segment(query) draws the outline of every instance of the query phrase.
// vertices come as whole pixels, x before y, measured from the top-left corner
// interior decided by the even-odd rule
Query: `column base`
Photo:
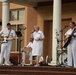
[[[52,62],[47,64],[51,66],[56,66],[57,65],[56,61],[50,61]]]

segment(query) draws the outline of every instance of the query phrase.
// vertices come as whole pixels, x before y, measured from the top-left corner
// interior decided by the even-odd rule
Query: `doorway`
[[[51,60],[52,56],[52,21],[47,20],[45,21],[44,22],[44,33],[45,37],[43,45],[43,55],[45,61],[47,55],[48,55],[50,60]]]
[[[53,30],[52,20],[45,20],[44,23],[44,33],[45,37],[43,45],[43,55],[45,61],[47,55],[48,55],[51,61],[52,57],[52,28]],[[69,24],[72,20],[73,19],[70,18],[66,19],[62,19],[62,23],[61,28],[63,29],[67,24],[68,26],[61,34],[62,34],[62,40],[64,40],[64,36],[65,32],[69,29]]]

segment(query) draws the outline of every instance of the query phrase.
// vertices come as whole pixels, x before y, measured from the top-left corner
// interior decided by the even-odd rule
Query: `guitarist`
[[[75,22],[72,22],[68,25],[70,25],[70,29],[65,33],[66,39],[67,37],[67,40],[70,35],[71,37],[70,41],[67,47],[68,52],[67,50],[67,52],[68,56],[66,57],[68,58],[67,65],[70,66],[74,67],[72,66],[76,67],[76,28],[75,30],[76,26]]]
[[[16,36],[15,31],[11,28],[11,24],[9,23],[7,23],[7,27],[4,29],[0,31],[0,40],[3,40],[1,41],[5,40],[6,40],[6,41],[2,43],[1,48],[1,59],[0,57],[1,61],[0,59],[0,65],[2,65],[4,55],[5,53],[5,60],[4,64],[6,65],[10,65],[12,63],[9,61],[10,57],[10,52],[12,44],[12,40],[14,40]],[[1,38],[1,36],[2,36],[2,37]],[[5,37],[7,38],[4,38]]]

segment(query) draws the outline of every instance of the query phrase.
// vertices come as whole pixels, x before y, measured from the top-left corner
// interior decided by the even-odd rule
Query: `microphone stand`
[[[64,32],[62,31],[64,30],[69,26],[65,26],[64,28],[60,30],[60,32]]]
[[[61,39],[61,54],[60,52],[61,56],[61,62],[60,66],[63,65],[64,65],[63,62],[62,53],[63,55],[63,51],[62,40],[64,39]],[[63,36],[63,31],[69,26],[65,26],[64,28],[59,31],[62,33]]]
[[[22,64],[20,63],[21,42],[23,41],[23,39],[21,39],[22,36],[21,30],[23,30],[23,29],[19,28],[19,32],[20,32],[19,38],[20,37],[20,40],[19,40],[19,50],[18,51],[19,51],[19,53],[18,53],[18,66],[20,66]],[[25,29],[24,30],[25,30]]]

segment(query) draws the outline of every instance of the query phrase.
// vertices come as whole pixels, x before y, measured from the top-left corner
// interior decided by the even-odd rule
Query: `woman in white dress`
[[[35,30],[32,35],[33,39],[34,39],[33,43],[32,56],[35,56],[36,61],[36,65],[38,65],[39,61],[39,57],[42,55],[42,51],[43,43],[44,35],[42,31],[40,31],[38,26],[34,26],[34,30]]]
[[[68,38],[71,35],[72,37],[70,42],[67,48],[68,50],[67,53],[68,53],[67,59],[68,58],[67,64],[68,66],[73,66],[76,67],[76,29],[75,29],[76,28],[75,26],[76,26],[74,22],[72,22],[70,23],[70,29],[65,33],[66,38]],[[74,32],[74,33],[73,32]],[[72,33],[73,33],[73,34]],[[71,34],[72,34],[72,35]]]

